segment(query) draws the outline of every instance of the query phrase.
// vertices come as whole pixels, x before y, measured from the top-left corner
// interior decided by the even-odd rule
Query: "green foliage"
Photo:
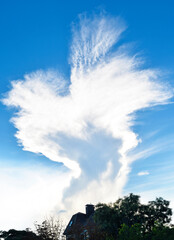
[[[110,239],[115,237],[117,236],[120,224],[120,219],[118,213],[115,209],[114,206],[110,205],[103,204],[99,204],[96,206],[96,210],[94,216],[94,220],[97,224],[101,230],[101,231],[105,233],[106,237]]]
[[[119,231],[118,240],[174,240],[174,228],[165,226],[155,226],[152,230],[152,231],[145,234],[143,234],[142,227],[140,224],[135,224],[130,227],[124,224],[123,224]]]
[[[122,200],[121,198],[117,200],[114,204],[114,207],[116,211],[117,211],[119,215],[120,221],[121,224],[125,224],[129,226],[131,226],[136,223],[140,223],[141,221],[140,210],[141,206],[140,201],[140,197],[131,193],[130,195],[125,197]]]
[[[161,226],[156,226],[153,228],[151,233],[147,235],[147,240],[174,240],[174,229],[173,227]]]
[[[169,208],[169,201],[167,201],[162,198],[158,198],[154,201],[150,201],[147,205],[140,203],[140,197],[137,195],[131,194],[123,198],[118,199],[115,203],[111,204],[105,204],[99,203],[101,204],[96,205],[96,210],[94,215],[94,219],[97,224],[101,230],[105,233],[105,236],[111,238],[116,239],[120,232],[121,228],[123,232],[122,235],[127,239],[131,240],[131,234],[134,234],[134,240],[136,235],[138,240],[139,239],[144,236],[144,237],[151,233],[155,226],[157,221],[159,226],[163,226],[169,224],[171,220],[172,212],[171,208]],[[129,237],[126,238],[126,232]]]
[[[125,224],[123,224],[119,231],[118,240],[143,240],[143,237],[142,228],[140,224],[135,224],[130,227]]]

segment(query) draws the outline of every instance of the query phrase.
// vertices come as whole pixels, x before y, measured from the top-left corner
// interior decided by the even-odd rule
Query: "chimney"
[[[86,207],[86,215],[89,216],[94,213],[94,205],[90,204],[87,204]]]

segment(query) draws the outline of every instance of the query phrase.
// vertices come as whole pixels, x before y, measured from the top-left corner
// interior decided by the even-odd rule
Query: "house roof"
[[[64,235],[68,235],[75,231],[76,230],[77,230],[88,225],[89,224],[94,224],[93,218],[94,212],[92,212],[89,214],[86,213],[86,214],[79,212],[75,214],[71,217],[71,218],[64,232]],[[74,229],[77,227],[79,229]],[[91,206],[93,206],[92,204]]]

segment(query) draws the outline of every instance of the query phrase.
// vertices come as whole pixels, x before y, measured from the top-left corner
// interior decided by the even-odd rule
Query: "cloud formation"
[[[55,211],[54,207],[57,203],[61,204],[63,189],[69,185],[70,180],[71,176],[67,173],[63,173],[60,168],[56,170],[38,165],[33,166],[0,166],[0,185],[1,193],[0,206],[1,216],[0,221],[1,229],[5,230],[14,229],[24,229],[27,227],[34,227],[34,221],[42,222],[45,217],[50,215],[54,215]],[[61,205],[58,206],[61,208]]]
[[[11,119],[17,130],[16,137],[25,150],[42,154],[51,160],[62,163],[65,167],[63,171],[69,173],[70,177],[71,185],[65,193],[64,198],[65,208],[70,207],[74,210],[83,206],[86,202],[111,201],[115,199],[121,192],[126,182],[130,167],[131,159],[128,155],[129,151],[137,146],[139,141],[137,134],[132,130],[136,111],[146,108],[165,103],[172,97],[172,93],[166,85],[159,81],[160,76],[159,72],[151,69],[142,69],[141,62],[136,56],[130,56],[127,52],[124,47],[117,47],[121,34],[125,29],[125,25],[119,18],[101,17],[88,18],[81,15],[78,25],[74,25],[70,59],[71,69],[70,84],[65,80],[55,71],[39,71],[25,75],[23,80],[13,81],[11,90],[4,101],[7,106],[11,106],[17,108],[17,114]],[[104,150],[100,147],[107,146],[108,143],[112,145],[112,149],[107,150],[114,153],[112,158],[109,154],[104,156]],[[90,179],[93,169],[95,169],[95,172]],[[95,155],[89,157],[91,151]],[[103,137],[103,143],[98,140]],[[80,199],[77,204],[76,198]],[[72,187],[74,191],[70,191]]]
[[[143,171],[141,172],[140,172],[136,175],[140,176],[149,175],[149,172],[147,171]]]

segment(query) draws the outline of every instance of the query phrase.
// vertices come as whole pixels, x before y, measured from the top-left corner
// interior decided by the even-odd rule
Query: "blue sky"
[[[70,216],[74,211],[83,211],[84,204],[88,201],[96,203],[100,200],[105,201],[115,201],[117,196],[131,192],[141,194],[143,201],[152,200],[157,196],[161,196],[174,202],[173,187],[174,180],[173,175],[174,165],[173,161],[174,153],[174,110],[171,96],[169,92],[173,89],[174,45],[174,33],[173,28],[174,18],[172,1],[108,1],[40,1],[18,1],[10,1],[0,3],[0,30],[1,34],[0,43],[1,52],[0,59],[1,72],[0,77],[0,90],[1,98],[9,99],[8,107],[0,103],[1,122],[0,127],[0,149],[1,187],[4,196],[0,203],[0,209],[4,210],[0,221],[2,228],[24,228],[31,225],[36,220],[41,220],[45,214],[56,214],[60,211],[66,210]],[[76,117],[71,111],[71,107],[76,112],[76,105],[64,103],[56,105],[57,93],[61,95],[62,90],[68,95],[70,80],[72,76],[72,59],[71,52],[73,40],[73,48],[77,50],[78,37],[72,35],[72,27],[78,25],[79,20],[78,16],[85,13],[87,17],[87,27],[93,29],[91,24],[94,14],[96,18],[94,22],[97,27],[102,17],[110,24],[110,28],[103,25],[104,33],[114,37],[121,34],[119,41],[115,40],[116,44],[107,56],[107,61],[113,60],[113,64],[117,64],[117,59],[112,59],[113,54],[119,47],[128,58],[137,54],[144,62],[143,66],[130,70],[126,70],[128,75],[133,70],[138,77],[143,79],[141,69],[155,69],[159,72],[145,73],[150,82],[157,81],[161,86],[162,90],[168,92],[163,99],[159,89],[158,94],[148,89],[143,90],[156,105],[148,103],[146,108],[138,102],[134,110],[129,110],[125,105],[130,101],[126,97],[120,98],[126,104],[122,107],[132,114],[130,130],[141,140],[135,148],[131,146],[131,151],[126,155],[129,163],[125,170],[124,181],[119,182],[118,176],[121,165],[119,161],[120,149],[125,136],[117,133],[117,129],[123,129],[116,117],[114,123],[110,122],[111,112],[105,119],[101,91],[106,98],[110,98],[110,92],[113,83],[104,85],[105,79],[92,85],[84,85],[80,82],[73,85],[71,94],[77,102],[78,109]],[[20,110],[13,108],[15,104],[20,108],[29,112],[28,105],[32,108],[39,106],[31,115],[25,115],[24,122],[17,121],[16,129],[10,119],[15,116],[20,120],[21,115],[14,115]],[[73,119],[74,123],[63,117],[59,119],[60,113],[56,111],[63,106],[63,111],[67,108],[66,115]],[[18,91],[17,85],[11,87],[11,81],[24,79],[24,75],[28,75]],[[124,57],[120,63],[120,71],[124,71],[124,64],[128,60]],[[100,76],[100,72],[89,67],[89,73]],[[137,92],[142,90],[133,86],[131,91],[140,98]],[[101,112],[94,113],[91,105],[97,106],[100,110],[101,103]],[[13,88],[15,98],[6,94]],[[96,191],[96,196],[91,197],[95,188],[100,188],[101,192]],[[79,102],[83,99],[85,107],[85,113]],[[43,138],[47,136],[48,146],[44,146]],[[14,136],[17,130],[21,134],[17,140]],[[35,89],[43,91],[38,95],[33,93]],[[96,67],[98,60],[87,59],[88,63],[93,60]],[[74,193],[78,196],[79,202],[75,203]],[[117,88],[120,92],[128,91],[124,88]],[[55,148],[59,149],[59,156],[55,155]],[[78,130],[85,124],[85,131]],[[86,93],[85,89],[91,90],[91,95]],[[66,86],[60,88],[62,81]],[[56,109],[50,109],[55,103]],[[108,66],[103,62],[103,69]],[[37,138],[42,131],[42,138]],[[108,44],[113,45],[112,38]],[[107,108],[112,109],[108,102]],[[66,128],[61,122],[66,122]],[[87,199],[82,199],[85,193]],[[142,93],[142,100],[146,97]],[[23,151],[23,147],[30,151]],[[82,19],[81,25],[86,21]],[[113,193],[108,194],[107,189]],[[37,72],[31,76],[31,72]],[[86,75],[80,77],[86,79]],[[119,109],[115,114],[119,115]],[[25,122],[30,123],[26,127]],[[120,17],[114,22],[116,17]],[[17,97],[21,97],[20,102]],[[170,105],[165,103],[170,101]],[[49,125],[51,121],[52,129]],[[77,30],[76,34],[80,34]]]

